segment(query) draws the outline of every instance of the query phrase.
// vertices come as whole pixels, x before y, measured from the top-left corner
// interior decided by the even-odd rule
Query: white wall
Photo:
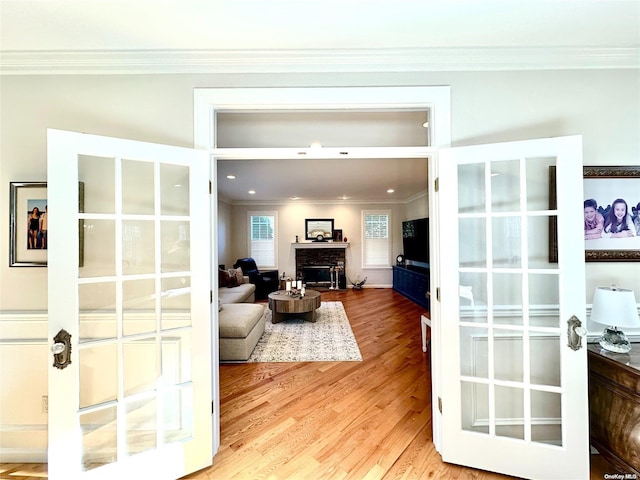
[[[372,74],[212,75],[3,76],[0,86],[0,225],[9,225],[9,181],[46,181],[46,127],[184,146],[193,146],[193,88],[200,87],[450,85],[452,106],[452,142],[453,146],[576,134],[582,134],[585,165],[638,165],[640,157],[640,70],[583,70],[579,71],[391,73]],[[19,339],[27,338],[12,322],[5,322],[8,310],[42,311],[47,309],[47,268],[8,268],[9,245],[6,226],[0,238],[0,327],[12,325],[10,329],[2,328],[1,349],[11,349],[11,362],[1,362],[0,378],[7,378],[7,368],[16,363],[24,366],[23,378],[38,378],[50,360],[43,336],[36,334],[38,346],[20,348]],[[2,424],[42,424],[40,409],[41,382],[3,383],[0,402]],[[614,283],[634,290],[640,297],[640,263],[587,263],[586,301],[591,302],[594,286]],[[337,206],[313,206],[284,207],[280,219],[295,218],[281,236],[292,238],[302,229],[304,217],[319,215],[336,218],[336,228],[342,227],[349,240],[356,241],[350,229],[360,214]],[[30,409],[18,418],[4,416],[8,398],[25,398]],[[244,253],[235,246],[220,253],[220,263],[229,263]],[[292,269],[291,253],[281,246],[282,269]],[[242,238],[236,230],[239,222],[235,222],[232,238]],[[350,250],[352,257],[360,254],[355,244]],[[10,338],[18,339],[9,346],[5,342]],[[43,448],[42,443],[32,445],[32,449]],[[0,429],[0,440],[7,437]]]

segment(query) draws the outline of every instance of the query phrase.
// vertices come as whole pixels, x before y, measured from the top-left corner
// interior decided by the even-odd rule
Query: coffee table
[[[268,295],[268,301],[269,307],[272,311],[272,323],[278,323],[286,319],[293,314],[303,314],[302,317],[305,321],[316,322],[315,311],[321,304],[321,296],[320,292],[313,290],[307,290],[304,297],[292,297],[287,295],[285,291],[279,291],[273,292]]]

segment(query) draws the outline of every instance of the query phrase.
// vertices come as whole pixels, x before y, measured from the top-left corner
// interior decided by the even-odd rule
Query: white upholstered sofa
[[[255,299],[255,285],[249,282],[249,276],[243,276],[243,283],[232,287],[219,286],[218,290],[219,302],[219,355],[220,361],[244,361],[248,359],[265,330],[265,304],[253,303]]]

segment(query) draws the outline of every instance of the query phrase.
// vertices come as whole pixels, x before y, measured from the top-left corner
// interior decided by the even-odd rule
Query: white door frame
[[[244,149],[241,153],[216,148],[216,113],[251,109],[266,110],[306,110],[335,108],[340,110],[377,109],[397,110],[402,109],[430,109],[430,123],[431,147],[411,147],[385,148],[385,158],[421,157],[428,158],[429,184],[429,216],[436,219],[437,215],[433,182],[437,175],[436,149],[450,146],[451,138],[450,86],[422,86],[418,87],[330,87],[308,88],[198,88],[194,90],[194,148],[210,150],[212,157],[212,172],[216,172],[216,160],[229,156],[237,159],[245,155],[249,158],[267,158],[277,152],[279,159],[293,154],[296,159],[300,149]],[[432,368],[432,416],[434,444],[439,451],[441,432],[441,416],[437,408],[441,375],[438,353],[440,349],[439,323],[440,309],[436,302],[431,302],[432,338],[434,364]],[[437,243],[432,243],[430,270],[430,280],[433,290],[439,283],[439,252]],[[214,409],[219,410],[219,372],[214,368],[213,393]],[[350,158],[370,158],[377,148],[357,148],[350,153]],[[219,448],[219,415],[214,415],[214,452]],[[217,233],[212,230],[213,265],[218,265]],[[214,176],[212,212],[217,212],[217,175]],[[328,159],[341,158],[338,150],[327,149],[322,158]],[[214,311],[213,327],[214,336],[218,329],[218,316]],[[216,230],[216,216],[212,222],[212,229]],[[218,359],[216,355],[212,361],[217,365]],[[214,295],[214,305],[217,301],[217,291]],[[257,157],[257,151],[263,152]],[[421,319],[415,318],[417,324]],[[316,151],[313,157],[318,158]]]

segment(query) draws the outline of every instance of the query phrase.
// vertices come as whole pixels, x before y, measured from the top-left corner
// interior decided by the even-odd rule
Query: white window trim
[[[251,254],[251,216],[274,216],[274,261],[275,265],[257,265],[259,270],[274,270],[278,268],[278,252],[279,248],[278,237],[278,211],[247,211],[247,233],[246,237],[247,241],[247,250],[249,257]]]
[[[361,252],[361,264],[363,270],[372,270],[391,269],[392,267],[391,259],[392,243],[392,211],[385,209],[374,209],[370,210],[361,210],[361,243],[362,247]],[[383,214],[388,216],[388,232],[387,255],[387,263],[384,265],[365,265],[365,215],[369,214]]]

